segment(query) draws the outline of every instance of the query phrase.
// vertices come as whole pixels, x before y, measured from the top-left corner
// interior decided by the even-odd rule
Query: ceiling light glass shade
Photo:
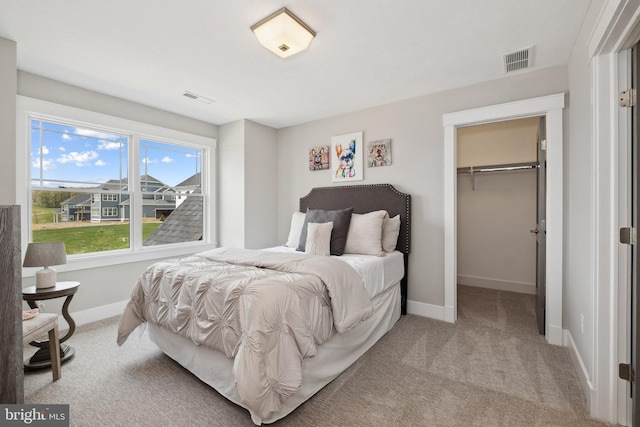
[[[264,47],[276,54],[282,58],[286,58],[299,52],[307,48],[316,34],[316,33],[286,8],[283,8],[252,26],[251,29]]]

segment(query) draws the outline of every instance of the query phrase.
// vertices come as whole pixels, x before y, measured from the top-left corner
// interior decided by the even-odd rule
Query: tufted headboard
[[[401,282],[402,304],[401,309],[402,314],[406,314],[407,291],[408,285],[408,260],[410,251],[411,233],[411,196],[399,191],[389,184],[373,184],[371,185],[358,185],[323,187],[313,188],[307,195],[300,198],[299,207],[300,212],[306,212],[308,208],[315,209],[327,209],[332,210],[353,207],[353,212],[361,214],[377,210],[386,210],[391,218],[400,214],[401,226],[396,249],[404,253],[405,275]]]

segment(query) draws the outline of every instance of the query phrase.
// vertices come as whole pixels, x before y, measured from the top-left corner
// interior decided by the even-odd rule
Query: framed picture
[[[385,140],[380,140],[368,142],[367,147],[367,167],[372,167],[387,166],[391,165],[391,139],[383,139]]]
[[[309,171],[325,170],[329,170],[329,146],[319,146],[313,147],[309,150]]]
[[[362,131],[348,134],[332,137],[331,152],[332,182],[363,180],[363,144]]]

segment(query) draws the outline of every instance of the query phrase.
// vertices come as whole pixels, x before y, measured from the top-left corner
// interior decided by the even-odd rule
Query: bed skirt
[[[316,356],[303,360],[303,380],[300,390],[283,403],[281,410],[268,419],[261,419],[249,409],[253,423],[257,425],[272,423],[286,416],[316,393],[350,366],[394,326],[400,316],[401,301],[400,284],[398,283],[373,299],[374,314],[354,328],[342,334],[337,334],[325,343],[319,346]],[[159,346],[162,351],[228,399],[240,406],[244,407],[236,390],[233,372],[233,360],[226,357],[223,353],[201,346],[194,345],[191,341],[164,328],[149,323],[148,327],[150,339]]]

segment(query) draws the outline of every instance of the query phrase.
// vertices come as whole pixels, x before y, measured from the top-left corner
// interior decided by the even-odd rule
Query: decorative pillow
[[[327,222],[325,223],[308,223],[307,232],[307,236],[305,248],[305,253],[313,255],[328,256],[330,255],[330,247],[331,235],[333,227],[333,222]]]
[[[300,240],[300,237],[305,218],[305,213],[301,212],[294,212],[292,216],[290,230],[287,241],[285,246],[290,247],[297,248]]]
[[[342,255],[344,252],[344,248],[351,218],[353,208],[338,210],[328,210],[308,209],[306,215],[299,242],[297,249],[299,251],[305,251],[307,235],[307,227],[308,223],[320,223],[333,222],[333,229],[331,235],[330,251],[331,255]]]
[[[387,212],[382,210],[361,214],[353,214],[351,220],[345,246],[345,253],[354,254],[360,254],[380,256],[384,256],[382,245],[382,229],[383,219],[388,216]]]
[[[399,234],[401,221],[400,220],[400,215],[396,215],[395,217],[391,218],[387,215],[382,224],[382,246],[384,251],[388,253],[393,252],[396,247]]]

